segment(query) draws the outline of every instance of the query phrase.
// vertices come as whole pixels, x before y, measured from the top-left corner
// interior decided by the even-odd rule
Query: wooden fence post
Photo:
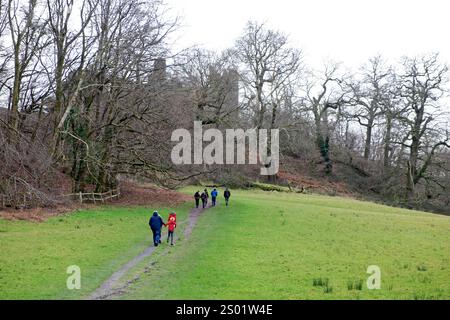
[[[80,190],[79,194],[79,198],[81,205],[83,202],[83,200],[82,193]]]

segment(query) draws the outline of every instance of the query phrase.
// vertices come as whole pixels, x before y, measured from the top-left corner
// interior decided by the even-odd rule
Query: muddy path
[[[102,285],[87,297],[87,300],[101,300],[108,299],[119,296],[126,292],[127,287],[139,280],[139,277],[127,282],[122,286],[118,286],[120,279],[143,260],[153,254],[156,250],[160,250],[162,246],[156,247],[152,245],[147,248],[143,252],[132,259],[125,264],[118,270],[111,275]],[[195,208],[191,210],[187,219],[178,225],[186,223],[187,224],[184,230],[184,241],[188,240],[199,218],[205,210],[211,207],[209,203],[206,209],[199,208]],[[162,249],[164,250],[163,255],[167,253],[168,247]],[[179,240],[178,236],[173,240]],[[146,268],[144,272],[148,272],[148,268]]]

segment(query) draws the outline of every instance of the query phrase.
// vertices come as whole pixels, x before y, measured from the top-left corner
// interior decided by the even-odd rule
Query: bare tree
[[[233,65],[230,60],[230,56],[226,52],[222,54],[217,54],[208,50],[195,49],[188,55],[187,60],[182,66],[186,80],[193,92],[193,103],[196,109],[196,118],[201,121],[206,125],[211,124],[215,125],[226,124],[230,125],[237,120],[236,116],[239,108],[239,76],[238,71]]]
[[[341,89],[342,77],[338,73],[339,64],[331,63],[326,65],[322,76],[316,76],[311,71],[309,77],[305,79],[304,92],[305,90],[304,106],[306,110],[312,113],[315,126],[315,137],[316,143],[325,166],[325,172],[328,174],[332,172],[332,162],[330,158],[330,140],[332,130],[329,121],[331,111],[336,113],[344,102],[345,92]]]
[[[8,22],[8,3],[5,1],[0,1],[0,39],[1,39],[7,28]]]
[[[22,7],[21,1],[12,0],[8,0],[8,26],[11,36],[13,63],[13,81],[10,102],[9,122],[13,128],[18,128],[18,121],[20,97],[25,92],[24,81],[26,77],[31,78],[36,72],[36,68],[37,64],[36,57],[48,43],[44,38],[46,25],[44,13],[40,12],[38,4],[36,0],[29,0],[26,7]],[[33,59],[35,63],[33,67]],[[31,65],[31,70],[28,69]]]
[[[70,76],[73,78],[74,73],[78,73],[78,84],[76,87],[79,89],[83,79],[82,74],[83,68],[87,53],[85,31],[94,13],[99,0],[83,0],[81,3],[80,15],[79,20],[80,24],[78,28],[74,29],[71,26],[71,19],[73,16],[74,0],[46,0],[47,8],[49,17],[48,22],[53,40],[54,50],[54,66],[52,78],[54,85],[53,124],[53,151],[55,158],[59,158],[59,148],[61,136],[59,131],[62,126],[64,118],[67,114],[64,108],[68,106],[70,111],[70,102],[67,106],[67,102],[73,101],[70,97],[66,97],[64,85]],[[81,54],[76,48],[81,45]],[[75,90],[75,95],[80,90]]]
[[[350,99],[350,104],[354,105],[356,109],[353,114],[353,118],[357,120],[359,124],[365,128],[364,158],[368,160],[371,154],[372,139],[374,127],[376,123],[376,120],[383,114],[382,101],[386,100],[385,95],[388,94],[390,69],[384,66],[382,58],[379,56],[370,59],[369,64],[361,68],[361,79],[348,84],[352,92],[352,96]]]
[[[6,30],[8,23],[8,7],[6,2],[0,0],[0,62],[1,60],[0,67],[0,97],[3,90],[8,81],[7,76],[7,67],[10,57],[9,53],[6,49],[3,42],[3,36],[5,32],[6,34]]]
[[[385,90],[379,102],[382,114],[381,116],[384,122],[383,155],[383,165],[384,169],[388,169],[391,165],[395,152],[395,141],[403,139],[402,134],[402,127],[398,120],[405,114],[405,105],[402,103],[400,94],[399,85],[396,72],[392,68],[390,73],[389,73]],[[400,159],[402,152],[399,152]]]
[[[168,128],[167,124],[169,115],[166,99],[171,88],[166,84],[167,80],[164,58],[167,54],[165,40],[176,25],[176,21],[163,19],[161,6],[157,0],[139,1],[101,0],[92,23],[96,41],[94,46],[96,50],[91,62],[86,66],[83,85],[78,98],[78,108],[73,108],[67,119],[67,128],[64,132],[69,138],[73,155],[71,174],[74,180],[73,190],[82,190],[88,181],[93,182],[98,191],[107,189],[117,184],[117,174],[125,172],[132,175],[138,172],[168,172],[168,166],[160,159],[168,159],[167,155],[163,154],[167,147],[167,142],[157,138]]]
[[[408,129],[405,140],[402,144],[406,147],[409,152],[407,163],[406,185],[407,197],[409,201],[413,201],[416,194],[416,186],[420,181],[426,177],[427,170],[432,162],[437,151],[445,147],[450,148],[450,137],[448,129],[439,125],[439,120],[442,113],[440,102],[443,95],[448,73],[448,67],[440,63],[437,54],[417,58],[403,58],[403,72],[401,76],[401,95],[406,108],[407,114],[401,118]]]
[[[294,48],[290,47],[287,36],[280,32],[267,29],[265,25],[249,21],[242,37],[237,40],[233,54],[240,69],[241,80],[245,94],[245,105],[250,109],[254,116],[254,124],[256,128],[261,128],[274,125],[278,111],[280,94],[289,83],[297,76],[302,65],[302,52]]]

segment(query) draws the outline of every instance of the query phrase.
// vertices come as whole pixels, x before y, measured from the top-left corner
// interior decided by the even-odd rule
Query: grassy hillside
[[[152,260],[156,262],[149,273],[142,274],[139,281],[131,287],[130,293],[122,298],[153,299],[376,299],[437,299],[450,298],[450,217],[411,211],[343,198],[256,191],[233,191],[231,207],[225,207],[221,202],[219,207],[208,210],[200,220],[189,242],[171,249],[170,254]],[[368,290],[366,284],[369,274],[365,274],[369,265],[378,265],[381,269],[381,290]]]
[[[122,281],[136,279],[122,298],[151,299],[405,299],[450,299],[450,217],[411,211],[343,198],[258,191],[232,191],[231,207],[225,207],[221,198],[218,207],[205,211],[188,242],[181,237],[174,248],[168,248],[166,244],[131,270]],[[86,297],[116,270],[151,244],[151,237],[147,225],[148,216],[154,208],[107,208],[91,211],[85,211],[53,218],[43,223],[0,220],[0,299],[77,299]],[[66,290],[66,268],[71,265],[79,265],[82,275],[82,290]],[[368,265],[378,265],[381,269],[381,290],[368,290],[366,285]],[[180,222],[186,219],[190,204],[177,209]],[[183,222],[177,232],[182,236]],[[186,188],[185,192],[192,194],[193,188]],[[166,215],[169,209],[159,208]]]
[[[117,269],[129,260],[141,252],[152,243],[151,236],[147,223],[153,208],[123,208],[117,207],[78,212],[73,214],[52,218],[43,223],[0,220],[0,299],[77,299],[85,296],[93,291]],[[66,286],[67,277],[66,270],[70,265],[78,265],[81,269],[81,290],[68,290]],[[177,211],[181,219],[185,217],[189,209],[185,206]],[[158,208],[162,215],[166,217],[169,209]]]

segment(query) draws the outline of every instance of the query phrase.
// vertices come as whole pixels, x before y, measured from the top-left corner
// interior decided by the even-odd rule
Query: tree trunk
[[[59,151],[61,144],[61,136],[59,131],[58,126],[61,116],[61,112],[63,105],[64,94],[63,85],[64,62],[65,60],[64,53],[60,52],[62,53],[58,53],[56,70],[55,71],[55,80],[56,85],[55,92],[55,99],[53,111],[53,156],[56,160],[59,156]],[[62,51],[62,48],[57,49]]]
[[[407,163],[406,183],[406,197],[408,204],[412,204],[414,202],[415,196],[415,187],[413,174],[412,169],[413,169],[409,160]]]
[[[9,118],[9,122],[12,127],[17,130],[18,128],[18,124],[19,102],[20,97],[21,75],[20,50],[19,40],[20,42],[21,40],[19,36],[18,42],[14,47],[14,78],[12,94],[11,101],[11,106]]]
[[[369,159],[371,150],[372,133],[373,127],[373,119],[370,119],[367,125],[366,132],[366,137],[364,153],[364,157],[367,161]]]
[[[263,73],[261,77],[260,75],[260,79],[256,89],[257,93],[257,100],[259,111],[258,109],[258,114],[256,118],[256,128],[259,129],[263,128],[265,114],[267,110],[266,111],[266,106],[264,101],[263,100],[263,86],[264,84],[263,79],[264,75]]]
[[[270,129],[275,129],[276,117],[277,119],[278,106],[275,102],[272,107],[272,116],[271,120]],[[268,182],[272,183],[276,183],[278,176],[276,173],[275,175],[271,175],[267,176],[267,178]],[[268,155],[270,151],[271,153],[271,145],[272,141],[270,139],[267,144],[267,153]],[[271,165],[266,165],[267,168],[271,167],[269,166]],[[268,134],[270,135],[270,131]]]
[[[322,116],[319,110],[317,105],[314,112],[315,117],[316,133],[316,143],[319,150],[321,156],[324,162],[325,166],[324,170],[326,174],[332,174],[332,164],[329,153],[329,140],[328,131],[327,116],[327,112],[322,112]]]
[[[386,129],[386,133],[384,141],[384,157],[383,164],[384,168],[388,168],[390,165],[390,154],[391,144],[392,124],[392,118],[389,114],[387,117]]]

